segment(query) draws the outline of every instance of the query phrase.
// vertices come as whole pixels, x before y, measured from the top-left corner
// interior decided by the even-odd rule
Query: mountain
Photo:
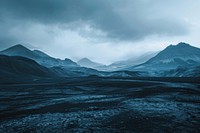
[[[179,63],[184,63],[184,65],[189,65],[193,64],[198,63],[200,62],[200,49],[192,46],[188,44],[184,43],[180,43],[176,45],[171,45],[169,46],[158,54],[158,55],[148,61],[148,63],[152,63],[161,64],[159,63],[167,64],[171,64],[176,65],[178,64],[183,65]]]
[[[22,45],[19,44],[14,46],[0,52],[0,54],[10,56],[18,56],[28,58],[35,61],[39,64],[47,68],[57,75],[61,77],[78,77],[83,76],[96,75],[100,76],[102,75],[101,72],[98,71],[94,69],[83,67],[80,66],[74,62],[67,58],[64,60],[53,58],[46,54],[41,51],[37,50],[30,50]],[[23,75],[23,73],[20,74]]]
[[[38,50],[33,50],[33,54],[34,53],[41,57],[48,57],[50,56]]]
[[[57,66],[64,67],[78,67],[78,65],[74,62],[71,60],[66,58],[65,60],[62,60],[51,57],[48,55],[38,50],[34,50],[32,51],[22,45],[18,44],[19,45],[16,45],[0,52],[0,54],[11,56],[20,56],[24,57],[29,58],[35,61],[41,65],[42,65],[49,68],[52,67],[59,67]]]
[[[108,66],[108,68],[109,66],[111,70],[114,69],[114,70],[118,70],[129,67],[141,64],[147,61],[153,57],[157,54],[159,53],[157,52],[150,52],[146,53],[138,57],[129,59],[127,60],[115,62]]]
[[[38,64],[38,63],[33,60],[24,57],[16,56],[10,56],[0,55],[0,77],[4,78],[9,77],[9,78],[14,77],[48,77],[56,76],[56,74],[54,72],[47,68]]]
[[[84,58],[80,60],[76,63],[83,67],[92,68],[96,68],[100,66],[104,66],[102,64],[94,62],[87,58]]]
[[[3,79],[10,78],[21,78],[41,77],[45,78],[49,77],[53,78],[54,77],[78,77],[94,75],[98,76],[102,76],[101,72],[98,71],[93,69],[81,67],[70,67],[72,68],[64,67],[56,67],[48,68],[43,66],[39,64],[33,60],[25,57],[19,56],[12,56],[0,55],[0,79],[3,78]]]
[[[127,69],[133,71],[138,70],[147,71],[152,74],[152,73],[156,74],[161,73],[165,71],[168,71],[175,70],[180,67],[188,68],[198,66],[200,66],[200,49],[196,47],[194,47],[186,43],[180,42],[182,43],[180,43],[176,45],[171,45],[169,46],[159,53],[157,55],[146,62],[142,64],[136,66],[130,67]]]
[[[200,49],[185,43],[180,43],[176,45],[171,45],[166,48],[155,56],[155,52],[153,57],[144,63],[139,65],[128,67],[126,67],[130,65],[135,61],[130,60],[119,62],[117,63],[122,64],[126,64],[122,67],[118,67],[121,69],[116,69],[93,62],[86,58],[81,59],[78,63],[85,66],[85,67],[82,67],[77,64],[69,59],[62,60],[54,58],[38,50],[31,50],[21,45],[16,45],[12,47],[0,52],[0,69],[0,78],[4,80],[4,77],[50,77],[73,77],[92,76],[115,77],[145,77],[149,76],[166,77],[200,77]],[[112,71],[109,72],[101,71],[96,70],[92,68],[88,68],[86,67],[102,68]],[[148,59],[144,56],[139,59]],[[154,54],[149,54],[152,56]]]

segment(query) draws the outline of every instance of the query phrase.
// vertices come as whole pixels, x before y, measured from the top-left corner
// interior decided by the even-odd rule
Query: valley
[[[90,77],[58,78],[54,78],[22,79],[15,80],[13,79],[1,79],[0,88],[0,132],[8,133],[11,132],[138,132],[189,132],[198,133],[200,130],[199,124],[200,118],[200,78],[194,78],[140,78],[104,77],[88,76]]]

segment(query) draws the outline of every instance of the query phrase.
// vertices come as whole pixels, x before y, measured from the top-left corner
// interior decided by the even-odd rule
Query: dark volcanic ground
[[[22,82],[5,81],[1,80],[0,87],[0,133],[25,132],[138,132],[136,133],[145,132],[182,132],[200,133],[200,79],[196,78],[142,78],[138,79],[132,78],[110,78],[88,77],[87,78],[53,79],[38,80]]]

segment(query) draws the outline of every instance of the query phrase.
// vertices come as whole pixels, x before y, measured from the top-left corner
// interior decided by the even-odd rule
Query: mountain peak
[[[168,62],[168,64],[174,60],[180,59],[184,61],[191,60],[196,60],[194,61],[199,62],[200,60],[200,49],[183,42],[180,43],[176,45],[171,45],[166,48],[162,51],[156,56],[148,61],[149,62],[157,62],[159,61],[164,62]]]
[[[80,59],[79,62],[85,61],[83,62],[87,61],[91,62],[91,60],[85,57],[85,58]]]
[[[176,45],[177,46],[182,46],[180,47],[185,46],[191,46],[189,44],[184,42],[181,42]]]
[[[21,44],[17,44],[12,47],[26,47]]]
[[[80,59],[77,63],[81,66],[90,68],[94,68],[100,66],[102,66],[102,64],[94,62],[89,59],[85,57],[85,58]]]
[[[16,44],[18,45],[15,45],[7,49],[0,52],[2,54],[10,56],[18,56],[27,57],[33,59],[33,57],[34,57],[38,56],[36,55],[30,50],[24,46],[20,44]]]
[[[15,45],[5,50],[6,51],[31,51],[29,49],[22,45],[20,44],[16,44],[18,45]]]
[[[169,50],[169,48],[171,49],[174,48],[172,49],[176,48],[180,48],[184,47],[182,48],[189,47],[193,47],[189,44],[184,42],[181,42],[175,45],[172,45],[172,44],[167,47]]]

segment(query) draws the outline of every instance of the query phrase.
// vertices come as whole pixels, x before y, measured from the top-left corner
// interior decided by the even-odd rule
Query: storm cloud
[[[186,27],[178,20],[172,20],[176,18],[165,17],[168,14],[163,14],[157,15],[156,8],[152,11],[151,9],[153,5],[151,1],[145,0],[136,0],[132,1],[128,0],[109,0],[111,1],[103,0],[57,0],[59,1],[51,0],[2,0],[0,5],[1,13],[1,19],[6,20],[4,19],[20,20],[19,23],[24,23],[28,21],[30,22],[47,24],[69,24],[76,23],[69,28],[83,28],[87,25],[92,29],[98,30],[104,33],[104,37],[113,38],[123,40],[128,40],[141,39],[149,35],[156,34],[174,35],[185,34],[187,31]],[[159,4],[158,0],[153,0],[154,4]],[[158,9],[162,8],[162,6],[159,6]]]
[[[198,9],[196,5],[200,4],[199,0],[194,0],[192,4],[190,0],[176,0],[178,1],[170,0],[167,1],[163,0],[93,0],[0,0],[0,40],[1,48],[18,42],[29,43],[33,43],[37,44],[44,43],[40,45],[46,45],[53,40],[50,40],[66,31],[70,31],[75,32],[83,38],[87,40],[92,40],[93,44],[103,42],[117,44],[114,42],[135,42],[144,40],[149,37],[154,36],[169,37],[189,35],[190,29],[186,20],[191,12],[192,13],[194,6]]]

